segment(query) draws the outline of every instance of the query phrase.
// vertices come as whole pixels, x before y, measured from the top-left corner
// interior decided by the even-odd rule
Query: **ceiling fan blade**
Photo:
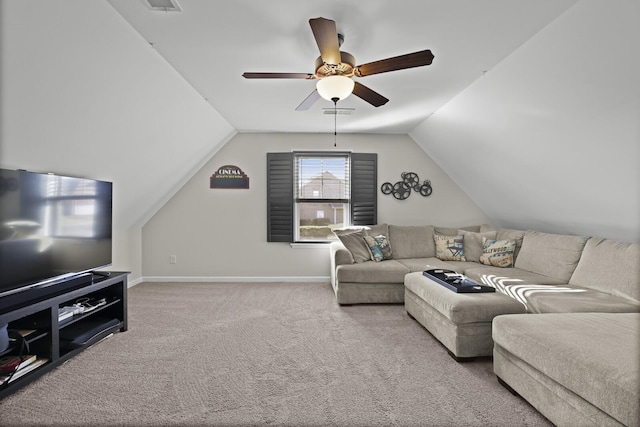
[[[322,59],[324,63],[335,65],[341,63],[341,58],[339,42],[335,21],[323,18],[320,17],[308,20],[321,54]]]
[[[434,56],[430,50],[425,50],[403,55],[402,55],[357,66],[354,71],[354,74],[359,77],[392,71],[417,67],[428,65],[432,63]]]
[[[314,91],[309,94],[296,108],[295,110],[298,111],[305,111],[309,109],[315,102],[321,98],[321,97],[318,91],[314,89]]]
[[[355,82],[354,88],[352,93],[375,107],[381,106],[387,103],[390,100],[385,97],[358,82]]]
[[[274,72],[246,72],[241,75],[248,79],[314,79],[315,75],[307,73],[282,73]]]

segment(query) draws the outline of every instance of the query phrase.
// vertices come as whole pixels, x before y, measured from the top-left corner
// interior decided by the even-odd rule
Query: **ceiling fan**
[[[352,80],[352,76],[361,77],[398,70],[430,65],[435,57],[430,50],[425,50],[380,60],[356,66],[354,56],[339,49],[344,39],[337,31],[335,21],[320,17],[308,20],[321,55],[315,60],[315,73],[244,72],[243,77],[250,79],[297,79],[318,80],[316,89],[301,102],[295,110],[302,111],[307,110],[321,97],[334,102],[345,98],[352,93],[375,107],[381,106],[387,103],[389,99],[356,81]]]

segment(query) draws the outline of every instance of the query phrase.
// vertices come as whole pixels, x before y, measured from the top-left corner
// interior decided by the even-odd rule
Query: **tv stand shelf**
[[[0,325],[7,324],[9,330],[22,331],[25,340],[29,345],[29,354],[34,354],[47,362],[12,381],[0,385],[0,400],[73,357],[85,349],[117,331],[123,332],[127,330],[127,272],[113,272],[108,275],[100,274],[91,275],[88,281],[63,292],[56,293],[45,299],[39,298],[11,307],[0,307]],[[106,303],[89,311],[73,315],[73,317],[58,321],[58,309],[88,299],[98,300],[104,298]],[[0,353],[0,357],[18,354],[17,344],[11,343],[9,348]]]

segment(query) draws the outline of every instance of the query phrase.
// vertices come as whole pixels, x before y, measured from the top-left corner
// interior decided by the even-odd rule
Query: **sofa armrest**
[[[330,244],[330,251],[332,259],[335,263],[335,266],[347,264],[352,264],[355,262],[353,257],[350,251],[339,241],[335,241]]]
[[[330,244],[331,270],[330,276],[331,278],[331,283],[335,290],[336,282],[336,269],[339,265],[352,264],[354,263],[354,259],[350,251],[339,241],[335,241]]]

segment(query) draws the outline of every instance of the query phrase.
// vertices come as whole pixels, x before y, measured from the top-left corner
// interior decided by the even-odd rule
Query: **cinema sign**
[[[219,168],[210,178],[210,188],[242,189],[249,189],[249,178],[238,166],[232,165],[226,165]]]

